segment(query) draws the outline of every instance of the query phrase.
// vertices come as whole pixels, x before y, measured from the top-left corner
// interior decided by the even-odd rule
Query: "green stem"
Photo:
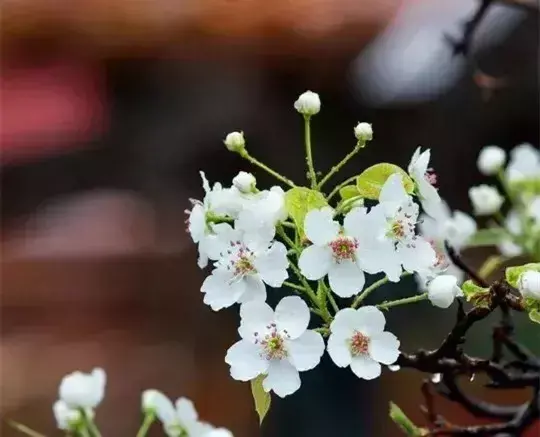
[[[494,255],[487,258],[479,269],[477,274],[482,278],[487,279],[491,274],[507,260],[505,257],[496,255]]]
[[[406,298],[396,300],[382,303],[383,304],[376,305],[377,308],[385,310],[386,309],[397,306],[405,305],[422,301],[428,299],[428,293],[424,293],[422,294]]]
[[[291,187],[295,187],[295,184],[289,179],[281,175],[253,157],[244,149],[240,154],[240,156],[247,160],[254,165],[260,168],[268,173],[285,184]]]
[[[7,420],[7,423],[13,428],[19,432],[28,436],[33,437],[44,437],[46,436],[22,424],[11,420]]]
[[[288,281],[284,281],[283,284],[283,285],[288,287],[292,289],[300,291],[305,292],[307,291],[305,287]]]
[[[155,420],[155,414],[151,412],[151,413],[146,414],[143,422],[138,432],[137,433],[136,437],[145,437],[147,434],[151,426]]]
[[[319,333],[324,337],[328,336],[330,332],[329,328],[323,327],[314,329],[314,330]]]
[[[326,182],[331,179],[331,177],[341,170],[342,167],[359,152],[362,147],[362,143],[358,142],[351,152],[346,155],[340,162],[331,168],[330,172],[327,173],[325,177],[321,180],[317,186],[318,189],[320,190]]]
[[[93,420],[87,413],[84,409],[80,409],[82,418],[83,419],[83,423],[90,436],[95,437],[101,437],[101,435],[94,421]]]
[[[313,162],[312,151],[311,139],[310,124],[310,116],[306,115],[304,117],[304,130],[305,148],[308,171],[311,187],[313,189],[317,189],[317,184],[316,175]]]
[[[330,201],[337,193],[338,195],[339,190],[345,186],[356,180],[357,176],[352,176],[346,180],[335,187],[328,196],[326,201]]]
[[[389,281],[388,277],[385,276],[385,277],[375,282],[368,287],[364,289],[360,295],[354,300],[352,306],[351,304],[351,308],[357,309],[360,304],[366,298],[375,290]]]
[[[328,290],[327,292],[327,296],[335,313],[339,312],[339,307],[336,302],[331,290]]]

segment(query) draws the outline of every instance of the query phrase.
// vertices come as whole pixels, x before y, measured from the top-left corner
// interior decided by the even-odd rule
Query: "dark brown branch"
[[[486,288],[490,285],[482,278],[464,262],[451,245],[445,240],[445,248],[450,259],[454,265],[455,265],[465,273],[478,285]]]

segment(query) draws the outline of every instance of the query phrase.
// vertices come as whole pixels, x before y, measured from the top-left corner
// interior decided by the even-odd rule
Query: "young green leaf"
[[[508,267],[505,274],[506,280],[512,286],[517,288],[518,286],[519,279],[522,273],[526,271],[535,271],[540,272],[540,263],[530,263],[520,266]]]
[[[360,196],[360,193],[358,189],[355,185],[347,185],[349,186],[342,187],[339,191],[340,197],[344,200],[350,199],[351,198]]]
[[[491,295],[489,289],[487,288],[480,287],[470,280],[466,280],[462,285],[462,290],[467,301],[473,304],[478,307],[488,307],[491,303]]]
[[[508,238],[508,234],[504,229],[500,228],[485,228],[478,231],[469,239],[465,245],[468,247],[493,246],[499,244],[504,240]]]
[[[524,306],[527,312],[528,312],[529,318],[532,322],[540,324],[540,301],[536,299],[530,298],[526,298],[524,301]]]
[[[317,191],[309,189],[305,187],[296,187],[287,191],[285,195],[285,205],[289,216],[292,219],[300,233],[303,234],[303,229],[305,217],[310,210],[322,208],[328,205],[323,194]]]
[[[271,402],[271,396],[269,392],[265,392],[262,384],[264,379],[267,375],[260,375],[251,381],[251,386],[252,394],[254,401],[255,409],[259,417],[259,422],[261,425],[270,408]]]
[[[357,187],[359,194],[363,197],[368,199],[377,200],[383,185],[392,174],[399,173],[402,177],[405,189],[409,194],[413,194],[415,185],[413,181],[404,170],[394,164],[386,163],[379,163],[368,168],[357,177]]]

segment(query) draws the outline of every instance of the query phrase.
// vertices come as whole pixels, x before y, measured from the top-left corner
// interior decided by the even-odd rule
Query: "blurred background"
[[[203,168],[211,181],[230,181],[239,170],[249,170],[244,161],[226,151],[221,141],[229,131],[244,130],[252,154],[295,180],[303,180],[302,122],[291,106],[298,95],[309,88],[321,94],[323,106],[312,127],[317,169],[326,170],[354,146],[353,126],[359,121],[373,122],[375,139],[345,171],[342,178],[383,159],[405,167],[417,145],[431,148],[441,194],[455,208],[470,211],[466,189],[481,180],[474,161],[482,145],[497,144],[507,149],[524,141],[539,145],[538,4],[535,0],[494,0],[474,33],[468,55],[456,54],[452,42],[463,38],[463,24],[473,16],[481,0],[159,0],[71,1],[4,0],[1,5],[2,50],[1,83],[1,360],[1,414],[49,435],[56,435],[51,408],[61,376],[73,370],[103,366],[108,374],[107,396],[97,416],[104,435],[133,436],[139,425],[139,395],[144,388],[158,388],[173,397],[184,395],[194,399],[203,419],[230,428],[237,437],[268,436],[396,436],[400,434],[387,417],[388,400],[394,400],[414,419],[422,422],[420,384],[423,376],[412,372],[387,373],[377,382],[365,382],[323,360],[321,367],[302,375],[302,390],[284,400],[276,399],[261,431],[253,409],[249,385],[232,380],[223,359],[226,349],[237,339],[235,310],[214,313],[203,303],[199,290],[204,274],[196,266],[196,249],[185,232],[185,213],[189,198],[203,197],[198,172]],[[406,350],[437,345],[453,322],[455,312],[417,306],[395,310],[388,321]],[[455,423],[475,422],[466,413],[441,401],[441,408]],[[472,346],[476,352],[488,351],[486,327],[473,333]],[[519,402],[523,394],[489,393],[492,401]],[[540,353],[538,333],[524,330],[522,340]],[[413,282],[382,291],[397,296],[411,294]],[[487,252],[466,252],[469,262],[478,265]],[[273,182],[256,172],[261,187]],[[4,423],[3,436],[16,435]]]

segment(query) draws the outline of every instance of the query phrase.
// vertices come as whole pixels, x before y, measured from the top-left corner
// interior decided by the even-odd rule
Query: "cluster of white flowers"
[[[96,407],[102,402],[105,393],[106,377],[104,370],[100,368],[96,368],[89,374],[77,371],[65,376],[62,380],[59,387],[59,399],[52,405],[58,428],[76,436],[99,436],[99,432],[94,420]],[[209,424],[200,420],[192,402],[185,398],[179,398],[174,404],[162,393],[154,389],[144,391],[142,395],[142,410],[145,416],[145,420],[138,436],[146,435],[151,424],[157,419],[162,423],[164,432],[169,437],[233,437],[231,432],[223,428],[216,428]]]

